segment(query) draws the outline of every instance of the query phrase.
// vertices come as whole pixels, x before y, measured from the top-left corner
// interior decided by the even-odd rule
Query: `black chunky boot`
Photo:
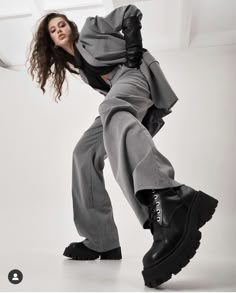
[[[116,248],[105,252],[99,252],[92,250],[88,248],[81,242],[75,243],[77,242],[73,242],[67,247],[66,248],[63,254],[63,255],[71,258],[75,260],[94,260],[99,258],[99,256],[101,260],[118,260],[122,259],[121,248],[119,247]]]
[[[147,201],[142,204],[148,205],[150,220],[149,218],[150,227],[154,240],[153,244],[149,251],[144,255],[143,260],[144,269],[142,273],[146,287],[156,288],[171,278],[172,274],[176,274],[189,263],[190,259],[195,255],[196,251],[200,244],[201,234],[199,230],[206,222],[210,220],[218,203],[217,200],[201,191],[197,191],[183,184],[182,186],[160,190],[147,190],[148,194],[144,197]]]

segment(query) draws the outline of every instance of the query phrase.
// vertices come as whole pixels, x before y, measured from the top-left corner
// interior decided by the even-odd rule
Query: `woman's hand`
[[[142,26],[139,17],[135,16],[130,16],[123,21],[122,27],[122,31],[124,35],[124,38],[126,42],[127,60],[125,64],[128,67],[134,68],[137,67],[138,69],[141,63],[143,51],[141,31]]]
[[[126,66],[130,68],[140,68],[140,64],[141,66],[142,60],[143,52],[137,51],[139,52],[136,52],[132,53],[128,52],[127,61],[125,63]]]

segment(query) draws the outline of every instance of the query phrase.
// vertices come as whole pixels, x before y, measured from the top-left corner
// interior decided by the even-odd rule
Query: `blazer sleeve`
[[[100,17],[99,15],[99,18],[106,22],[106,24],[112,28],[114,30],[118,32],[120,32],[122,28],[123,21],[127,18],[131,16],[137,16],[141,22],[141,20],[143,15],[141,11],[134,5],[131,4],[126,6],[121,6],[113,10],[107,15],[104,17]]]

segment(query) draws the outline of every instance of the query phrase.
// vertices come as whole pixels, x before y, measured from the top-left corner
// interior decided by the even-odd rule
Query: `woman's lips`
[[[63,35],[59,36],[59,38],[60,40],[64,38],[65,36],[66,35]]]

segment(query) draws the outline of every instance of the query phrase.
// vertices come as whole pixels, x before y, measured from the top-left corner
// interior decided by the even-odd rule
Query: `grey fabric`
[[[107,192],[105,188],[103,175],[104,161],[108,156],[113,174],[122,191],[137,217],[143,227],[148,218],[147,208],[138,201],[136,197],[137,193],[145,189],[158,189],[181,186],[182,184],[174,180],[174,170],[169,160],[157,150],[149,132],[141,122],[146,113],[153,103],[148,82],[140,69],[134,68],[129,68],[124,65],[118,65],[113,71],[109,73],[107,83],[111,85],[111,89],[105,96],[104,100],[99,106],[99,115],[95,120],[76,145],[73,154],[73,176],[72,187],[74,219],[78,233],[86,238],[84,244],[91,249],[98,251],[105,251],[120,246],[117,228],[114,222],[111,203]]]
[[[141,22],[142,16],[142,12],[134,5],[129,5],[116,8],[104,17],[98,16],[87,18],[81,30],[79,39],[75,44],[83,57],[92,65],[97,66],[105,66],[117,64],[124,64],[126,61],[126,45],[123,34],[121,32],[123,20],[131,16],[137,16]],[[177,96],[172,89],[163,72],[159,63],[151,53],[147,50],[143,55],[143,61],[140,67],[140,69],[148,81],[151,93],[151,98],[154,104],[146,114],[145,125],[152,137],[162,128],[165,123],[162,118],[172,112],[171,109],[178,100]],[[81,77],[87,82],[82,70],[81,71]],[[105,96],[105,92],[95,89]],[[145,42],[143,44],[145,47]]]

